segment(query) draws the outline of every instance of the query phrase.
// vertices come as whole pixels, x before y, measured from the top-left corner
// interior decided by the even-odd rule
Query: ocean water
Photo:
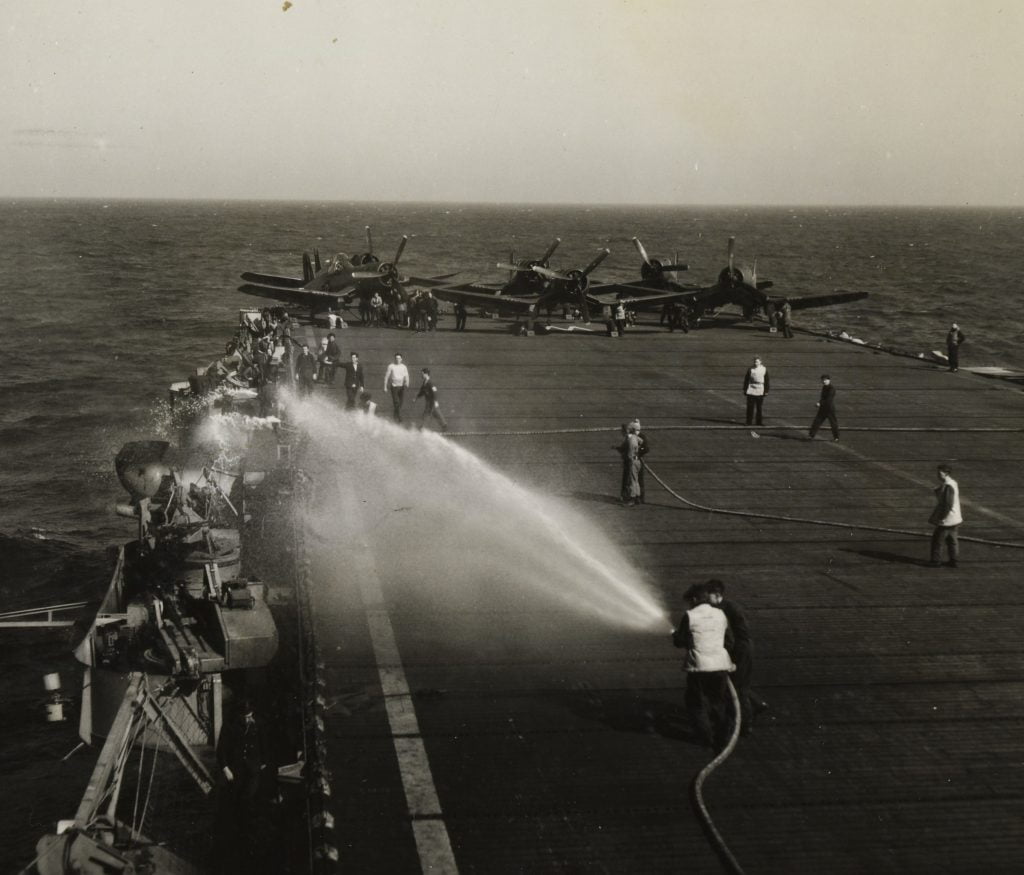
[[[833,329],[914,352],[941,348],[950,321],[958,321],[969,339],[962,355],[966,364],[1024,367],[1024,320],[1021,316],[1024,209],[688,208],[245,202],[26,201],[0,202],[0,604],[4,610],[35,604],[97,597],[108,577],[107,547],[130,538],[132,526],[111,513],[122,492],[113,472],[113,457],[123,442],[160,434],[167,386],[218,355],[233,329],[238,308],[260,302],[236,292],[242,270],[299,275],[302,250],[318,246],[323,255],[364,250],[364,225],[372,225],[377,253],[389,259],[402,234],[413,234],[402,260],[403,271],[420,274],[460,272],[460,280],[502,281],[496,261],[539,255],[555,235],[563,241],[551,264],[564,268],[584,266],[602,246],[613,250],[595,278],[627,280],[638,276],[639,259],[630,241],[637,234],[653,256],[689,262],[688,282],[710,285],[725,262],[727,237],[736,235],[739,267],[757,261],[758,278],[775,282],[774,292],[799,296],[841,289],[869,291],[866,301],[822,311],[797,313],[798,324]],[[39,724],[34,692],[11,679],[2,713],[11,759],[0,772],[29,788],[39,775],[24,764],[44,756],[49,769],[75,734],[32,741]],[[66,640],[0,635],[0,663],[9,679],[28,671],[35,685],[46,661],[67,653]],[[17,854],[9,859],[23,864],[41,824],[27,814],[5,825],[0,844],[17,835]]]
[[[0,374],[0,553],[6,555],[24,540],[53,539],[66,549],[92,551],[125,538],[126,526],[109,512],[120,494],[111,459],[124,441],[148,436],[159,429],[167,385],[215,358],[233,328],[237,308],[260,302],[235,291],[243,270],[297,275],[303,250],[317,245],[323,254],[364,250],[364,225],[372,225],[376,251],[389,258],[403,233],[413,235],[401,262],[406,271],[424,274],[461,271],[460,279],[503,280],[496,261],[539,254],[555,235],[564,240],[552,260],[555,267],[583,266],[603,245],[613,250],[595,277],[626,280],[638,275],[639,259],[629,239],[637,234],[653,256],[678,256],[691,265],[686,281],[709,285],[724,263],[728,235],[736,235],[739,265],[749,267],[756,256],[759,279],[773,279],[776,292],[803,295],[844,289],[869,291],[869,300],[797,316],[800,324],[836,329],[917,352],[940,348],[950,320],[958,320],[969,339],[963,353],[967,363],[1024,366],[1024,320],[1021,316],[1024,210],[565,207],[247,202],[14,201],[0,204]],[[9,601],[25,584],[9,573],[0,590]]]

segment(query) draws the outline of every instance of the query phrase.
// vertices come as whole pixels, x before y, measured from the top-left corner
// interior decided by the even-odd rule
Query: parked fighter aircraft
[[[509,281],[501,287],[499,294],[510,295],[523,295],[527,296],[541,294],[545,287],[545,280],[535,269],[549,267],[549,260],[561,242],[561,238],[556,237],[539,259],[525,259],[515,260],[514,253],[510,251],[508,263],[498,263],[497,267],[509,270]]]
[[[477,306],[500,315],[509,315],[526,318],[529,326],[542,310],[549,311],[558,304],[578,306],[588,322],[590,301],[588,291],[591,285],[589,275],[609,254],[609,249],[602,249],[587,267],[560,272],[550,269],[546,262],[560,241],[557,237],[542,258],[534,261],[521,261],[516,264],[499,263],[497,267],[516,271],[507,284],[498,287],[476,283],[437,286],[432,289],[434,295],[441,300]]]
[[[325,266],[321,265],[319,252],[315,249],[312,263],[308,253],[303,253],[303,278],[285,277],[247,272],[240,277],[247,282],[237,288],[243,293],[308,307],[313,315],[331,309],[340,310],[348,306],[357,297],[369,299],[378,290],[387,301],[393,295],[405,296],[404,285],[411,284],[428,287],[449,280],[454,274],[426,278],[406,277],[399,275],[398,264],[408,240],[407,236],[402,237],[394,257],[390,262],[382,262],[373,252],[373,242],[369,225],[366,229],[368,247],[367,251],[353,256],[338,252]]]
[[[832,305],[866,298],[869,293],[838,290],[834,294],[794,298],[766,294],[774,283],[757,280],[755,259],[749,282],[735,263],[735,237],[729,237],[727,264],[719,273],[714,285],[707,287],[684,285],[678,282],[674,272],[686,269],[686,265],[665,266],[648,256],[641,242],[634,236],[633,241],[643,259],[640,281],[612,287],[602,286],[591,293],[592,302],[607,307],[623,303],[635,310],[669,310],[670,327],[677,325],[686,328],[697,324],[700,319],[730,304],[738,306],[748,320],[758,311],[769,313],[788,299],[792,310]]]

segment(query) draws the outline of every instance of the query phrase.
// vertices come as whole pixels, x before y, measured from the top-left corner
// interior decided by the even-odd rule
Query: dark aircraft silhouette
[[[795,298],[768,295],[767,290],[773,287],[772,281],[757,281],[755,260],[749,281],[735,263],[735,237],[729,237],[727,264],[719,273],[714,286],[702,287],[680,284],[675,272],[687,269],[686,265],[675,264],[666,266],[648,256],[641,242],[634,236],[633,241],[643,260],[640,281],[614,287],[602,286],[591,294],[594,304],[608,307],[623,303],[636,311],[668,310],[670,327],[695,327],[702,317],[713,315],[722,307],[732,304],[740,308],[745,319],[751,319],[757,311],[769,314],[788,300],[792,310],[834,305],[867,298],[869,293],[837,290],[833,294]]]
[[[402,236],[394,258],[389,262],[383,262],[374,254],[371,230],[366,226],[368,251],[352,256],[340,252],[322,267],[318,250],[314,249],[312,262],[308,253],[303,253],[303,277],[286,277],[248,272],[240,276],[246,282],[237,289],[243,293],[285,302],[308,308],[312,315],[332,309],[339,310],[347,308],[355,298],[368,299],[379,291],[386,302],[395,297],[408,299],[404,286],[409,284],[428,287],[447,281],[453,274],[424,278],[401,276],[398,270],[398,264],[408,240],[407,236]]]
[[[499,287],[480,283],[450,284],[438,285],[432,289],[433,295],[442,300],[477,306],[489,312],[526,318],[529,327],[542,309],[548,313],[557,305],[579,306],[588,322],[590,302],[588,294],[591,283],[589,275],[609,254],[609,249],[602,249],[587,267],[560,272],[551,269],[546,263],[561,240],[556,238],[541,259],[520,261],[516,263],[498,263],[497,267],[510,270],[510,280]]]
[[[500,262],[495,266],[510,273],[508,281],[500,284],[473,282],[458,284],[445,284],[441,289],[445,295],[438,295],[444,300],[482,306],[492,310],[498,310],[497,304],[512,303],[502,308],[502,312],[514,313],[523,311],[524,306],[519,299],[532,301],[544,293],[548,281],[534,268],[548,268],[550,258],[562,240],[556,236],[540,258],[516,260],[514,253],[510,252],[508,262]]]

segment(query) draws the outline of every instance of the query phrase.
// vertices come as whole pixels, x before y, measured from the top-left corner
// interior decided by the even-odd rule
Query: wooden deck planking
[[[598,521],[650,578],[675,616],[688,583],[719,575],[748,611],[757,641],[757,684],[773,709],[709,784],[708,800],[717,822],[747,871],[1013,871],[1024,867],[1019,811],[1024,793],[1020,568],[1024,552],[964,543],[960,570],[923,568],[935,463],[953,459],[966,501],[964,535],[1024,541],[1024,443],[1017,432],[956,431],[1024,425],[1024,398],[1017,387],[806,335],[787,341],[742,327],[677,335],[639,331],[619,340],[596,337],[515,338],[495,330],[419,335],[352,328],[341,336],[343,349],[356,348],[372,373],[399,347],[411,366],[430,365],[453,431],[566,430],[562,435],[452,437],[521,482],[540,488]],[[419,605],[391,615],[419,716],[459,866],[465,871],[718,871],[686,803],[685,786],[707,754],[673,735],[682,703],[678,656],[666,640],[577,627],[572,617],[503,605],[494,614],[494,638],[464,633],[453,609]],[[335,780],[350,820],[348,859],[358,862],[373,844],[366,831],[402,842],[389,769],[380,737],[386,728],[378,707],[330,719],[340,750]],[[921,538],[689,512],[648,479],[649,506],[625,509],[611,503],[618,489],[616,427],[636,414],[651,431],[651,467],[688,498],[717,506],[920,530]],[[375,684],[358,612],[350,599],[344,616],[323,624],[329,675],[340,690]],[[765,409],[770,429],[757,441],[742,426],[741,376],[750,356],[765,357],[774,383]],[[809,423],[823,370],[839,385],[840,445],[795,441]],[[516,651],[517,637],[534,629],[560,630],[558,652]],[[871,431],[875,427],[935,429],[931,431]],[[369,813],[361,802],[390,798]]]

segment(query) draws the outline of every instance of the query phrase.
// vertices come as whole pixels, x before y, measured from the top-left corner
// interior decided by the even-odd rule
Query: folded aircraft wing
[[[411,276],[403,277],[401,281],[402,285],[432,289],[445,284],[453,277],[457,275],[457,272],[433,277],[419,277]]]
[[[317,291],[299,288],[286,288],[249,282],[238,287],[238,291],[246,294],[292,304],[298,306],[310,308],[318,311],[330,308],[338,308],[341,301],[346,296],[342,293]]]
[[[499,294],[499,289],[485,287],[470,283],[459,285],[441,285],[432,289],[432,294],[438,299],[454,303],[459,301],[465,305],[481,307],[493,310],[515,313],[526,313],[536,306],[537,298],[525,298]]]
[[[797,310],[836,305],[864,299],[870,295],[866,292],[852,292],[840,289],[831,294],[788,299],[792,310]]]
[[[658,290],[652,289],[641,283],[618,284],[614,283],[604,283],[599,285],[595,284],[587,292],[588,299],[593,303],[602,306],[613,306],[620,302],[627,303],[635,309],[657,308],[672,303],[687,303],[698,299],[709,290],[697,288],[692,289]]]
[[[295,277],[287,277],[249,272],[245,272],[240,276],[244,281],[261,285],[283,288],[302,288],[305,283],[303,279]]]

